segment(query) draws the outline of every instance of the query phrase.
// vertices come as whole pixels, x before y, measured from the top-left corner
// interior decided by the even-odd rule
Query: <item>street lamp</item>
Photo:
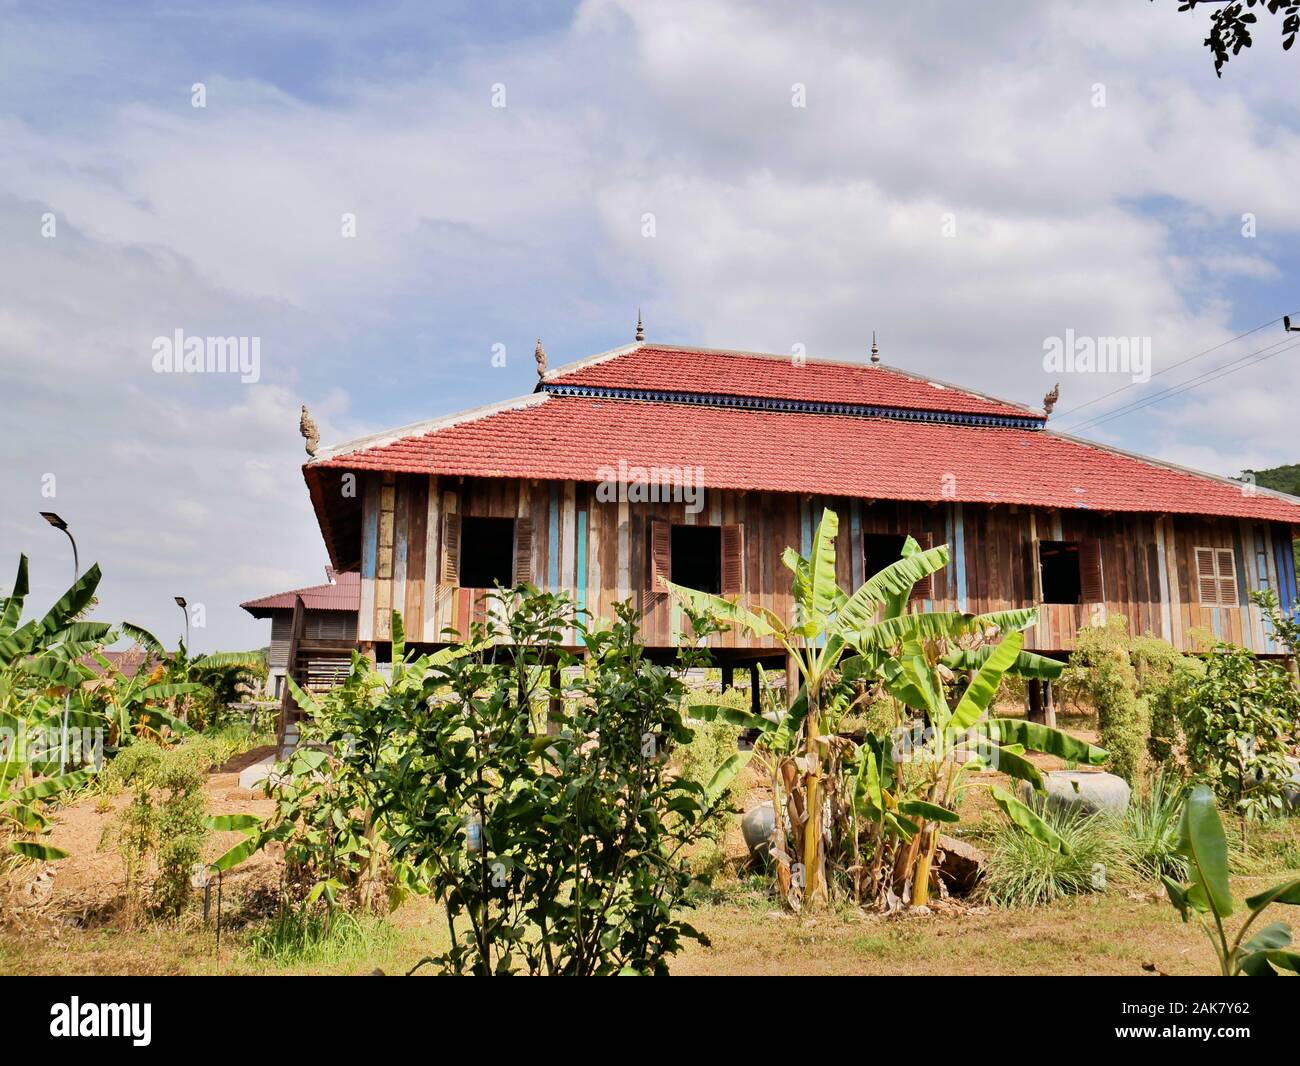
[[[49,525],[65,534],[71,542],[74,560],[74,586],[79,575],[79,563],[76,543],[66,522],[58,514],[51,512],[40,512],[41,517],[46,520]],[[65,772],[67,759],[67,739],[68,723],[70,712],[70,689],[65,695],[65,708],[62,721],[61,744],[60,775]]]
[[[44,519],[54,528],[63,532],[68,538],[71,543],[74,557],[74,584],[79,574],[79,563],[76,543],[65,520],[55,513],[51,512],[40,512],[40,516]]]
[[[175,596],[174,600],[178,607],[181,609],[185,619],[185,635],[186,655],[190,655],[190,621],[188,612],[186,599],[181,596]]]

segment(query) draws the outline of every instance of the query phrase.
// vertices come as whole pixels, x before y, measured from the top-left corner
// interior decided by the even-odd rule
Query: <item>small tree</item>
[[[1149,706],[1139,695],[1139,680],[1130,655],[1127,621],[1122,615],[1111,615],[1104,625],[1085,628],[1079,631],[1070,661],[1097,714],[1101,743],[1110,754],[1108,769],[1132,784],[1140,779],[1151,730]]]
[[[1188,761],[1193,772],[1204,779],[1243,822],[1275,816],[1284,810],[1285,783],[1291,772],[1286,756],[1300,708],[1300,694],[1290,676],[1280,666],[1260,659],[1240,647],[1220,643],[1207,661],[1205,674],[1192,685],[1184,711]]]

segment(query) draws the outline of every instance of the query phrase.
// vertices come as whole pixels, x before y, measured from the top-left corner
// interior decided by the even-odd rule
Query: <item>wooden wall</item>
[[[1085,605],[1041,605],[1039,623],[1026,634],[1028,648],[1068,652],[1078,629],[1122,613],[1134,632],[1156,635],[1193,651],[1198,630],[1267,654],[1282,654],[1257,609],[1246,602],[1248,590],[1275,588],[1285,604],[1296,600],[1289,526],[1245,521],[1049,510],[955,503],[922,504],[762,493],[705,492],[703,511],[692,515],[683,503],[599,502],[595,486],[582,483],[364,474],[359,640],[366,643],[390,640],[390,610],[402,612],[408,642],[443,643],[449,628],[465,633],[475,610],[481,608],[481,592],[445,583],[450,574],[442,537],[446,515],[531,519],[531,581],[541,589],[566,592],[593,615],[611,617],[615,601],[633,597],[649,644],[671,647],[682,624],[680,608],[650,586],[649,520],[688,524],[743,525],[745,597],[786,617],[790,611],[789,573],[779,559],[787,544],[807,555],[823,506],[836,510],[840,519],[838,574],[842,587],[855,588],[863,581],[862,532],[929,534],[933,545],[949,544],[953,562],[934,576],[932,594],[919,608],[977,613],[1037,604],[1040,594],[1036,540],[1099,541],[1103,601]],[[1195,546],[1224,546],[1235,550],[1240,604],[1203,607],[1198,598],[1192,571]],[[758,651],[775,649],[774,642],[729,634],[714,639],[716,647]]]

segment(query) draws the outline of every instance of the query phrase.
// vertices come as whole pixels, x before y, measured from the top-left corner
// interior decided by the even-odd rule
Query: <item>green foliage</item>
[[[191,756],[167,760],[155,774],[155,784],[162,794],[158,815],[158,877],[154,885],[155,904],[160,914],[169,917],[179,916],[192,898],[191,877],[195,866],[199,864],[208,831],[205,821],[206,801],[203,791],[204,773],[198,760]]]
[[[1293,612],[1290,616],[1282,614],[1275,592],[1271,589],[1250,592],[1250,601],[1261,609],[1267,618],[1276,639],[1282,643],[1293,658],[1300,659],[1300,613]]]
[[[1148,879],[1158,879],[1166,876],[1184,880],[1188,875],[1187,860],[1180,852],[1179,820],[1187,789],[1181,778],[1172,772],[1161,770],[1151,777],[1145,790],[1135,789],[1123,819],[1124,844],[1129,864],[1137,874]]]
[[[672,750],[694,739],[681,716],[687,696],[684,673],[708,660],[691,648],[670,668],[646,659],[631,606],[622,604],[612,625],[589,623],[566,599],[525,587],[494,593],[498,605],[463,645],[411,660],[405,653],[400,617],[394,615],[394,666],[386,678],[357,655],[348,681],[317,702],[299,691],[294,695],[320,725],[277,788],[278,813],[213,866],[228,869],[270,839],[283,841],[290,868],[308,868],[313,885],[299,905],[300,916],[324,900],[332,911],[377,882],[376,867],[389,866],[392,888],[432,892],[446,909],[451,949],[422,961],[448,973],[504,974],[518,972],[561,974],[662,973],[685,939],[699,936],[678,914],[693,876],[685,855],[707,832],[745,758],[735,751],[703,784],[669,769]],[[576,630],[588,654],[580,662],[562,648],[566,632]],[[543,734],[536,731],[532,709],[550,704],[559,708]],[[706,619],[695,618],[697,632],[711,632]],[[559,685],[552,670],[571,674]]]
[[[675,771],[685,779],[703,787],[708,785],[717,769],[737,752],[741,728],[720,717],[711,720],[689,721],[693,739],[674,748],[672,764]],[[708,834],[693,848],[690,858],[693,873],[702,878],[711,878],[721,867],[724,855],[720,842],[730,823],[728,812],[736,807],[740,799],[741,785],[738,777],[720,794],[718,810],[708,821]],[[748,695],[732,688],[719,698],[708,692],[691,692],[686,712],[688,720],[692,719],[691,705],[698,700],[710,705],[721,703],[746,713],[749,709]]]
[[[130,785],[132,798],[106,830],[102,846],[112,846],[122,858],[126,869],[126,883],[129,917],[135,917],[144,907],[147,895],[155,912],[164,917],[178,917],[192,899],[191,878],[207,836],[204,762],[197,752],[166,751],[151,744],[141,744],[127,750],[150,754],[121,755],[127,762],[121,781]],[[150,892],[146,892],[146,875],[154,864],[157,868]]]
[[[1300,880],[1287,881],[1245,900],[1248,918],[1230,938],[1223,921],[1235,911],[1228,874],[1228,846],[1213,792],[1207,785],[1196,785],[1186,798],[1180,822],[1180,852],[1188,860],[1191,884],[1184,885],[1169,877],[1163,878],[1171,902],[1187,923],[1194,915],[1214,946],[1223,976],[1269,976],[1281,971],[1300,973],[1300,954],[1288,950],[1292,939],[1291,927],[1279,921],[1263,927],[1248,941],[1246,936],[1271,904],[1300,905]]]
[[[1218,797],[1242,818],[1258,821],[1280,814],[1285,808],[1284,789],[1291,770],[1286,758],[1300,712],[1300,692],[1285,669],[1232,645],[1220,644],[1207,660],[1205,673],[1192,684],[1183,711],[1188,763],[1193,772],[1212,786]]]
[[[1186,700],[1194,683],[1204,672],[1204,666],[1198,658],[1181,654],[1168,642],[1144,634],[1129,640],[1128,652],[1138,680],[1138,698],[1146,704],[1150,714],[1148,753],[1154,764],[1161,767],[1173,767],[1183,742],[1181,707]]]
[[[824,511],[808,558],[786,548],[782,561],[792,573],[793,616],[785,621],[769,610],[667,583],[668,591],[689,608],[758,636],[775,638],[797,665],[803,685],[785,713],[773,709],[761,719],[719,705],[713,713],[758,730],[760,760],[767,768],[778,818],[771,849],[779,893],[793,907],[826,903],[833,887],[846,886],[852,900],[870,899],[885,908],[927,902],[940,825],[958,820],[956,808],[969,771],[993,767],[1042,788],[1041,776],[1024,754],[1026,750],[1064,751],[1079,761],[1098,762],[1106,753],[1042,726],[1022,726],[986,716],[1007,674],[1039,678],[1058,677],[1062,665],[1023,650],[1022,630],[1036,622],[1036,610],[1026,609],[977,616],[953,612],[907,612],[914,583],[948,564],[947,546],[923,551],[912,537],[906,538],[900,557],[849,594],[834,583],[838,516],[828,509]],[[842,735],[844,725],[870,703],[887,701],[906,715],[903,727],[887,738],[868,731],[861,745]],[[1016,825],[1054,848],[1064,846],[1040,817],[1011,794],[994,789],[994,800]]]
[[[355,914],[342,910],[283,908],[270,920],[252,933],[249,939],[249,950],[253,957],[280,966],[314,963],[326,963],[341,966],[368,962],[377,953],[392,945],[397,938],[396,930],[383,919],[373,915]]]
[[[1038,802],[1031,806],[1065,847],[1054,847],[1008,823],[1001,824],[990,841],[981,892],[992,904],[1007,907],[1044,905],[1068,896],[1103,891],[1110,877],[1123,868],[1125,855],[1112,818],[1104,814],[1086,814],[1077,809]]]
[[[1130,656],[1127,623],[1123,616],[1111,615],[1104,625],[1084,628],[1078,632],[1070,663],[1081,680],[1089,700],[1097,713],[1102,746],[1111,754],[1106,768],[1132,785],[1140,780],[1150,733],[1151,714],[1148,702],[1138,696],[1138,676]]]

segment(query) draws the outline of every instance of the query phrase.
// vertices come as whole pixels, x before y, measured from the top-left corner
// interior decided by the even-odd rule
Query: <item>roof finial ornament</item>
[[[638,316],[635,337],[635,341],[642,342],[645,340],[644,326],[643,326],[641,310],[642,309],[638,308]]]
[[[315,457],[320,438],[318,427],[309,414],[307,406],[303,404],[301,408],[299,428],[301,436],[305,439],[305,448],[307,455]]]
[[[881,360],[880,359],[879,348],[876,341],[876,334],[873,329],[872,339],[871,356],[871,364],[879,364]]]
[[[537,373],[540,380],[547,373],[547,354],[539,337],[536,342],[535,353],[535,359],[537,366]]]
[[[1055,405],[1060,397],[1060,384],[1058,381],[1053,389],[1044,396],[1043,404],[1045,418],[1050,418]]]

